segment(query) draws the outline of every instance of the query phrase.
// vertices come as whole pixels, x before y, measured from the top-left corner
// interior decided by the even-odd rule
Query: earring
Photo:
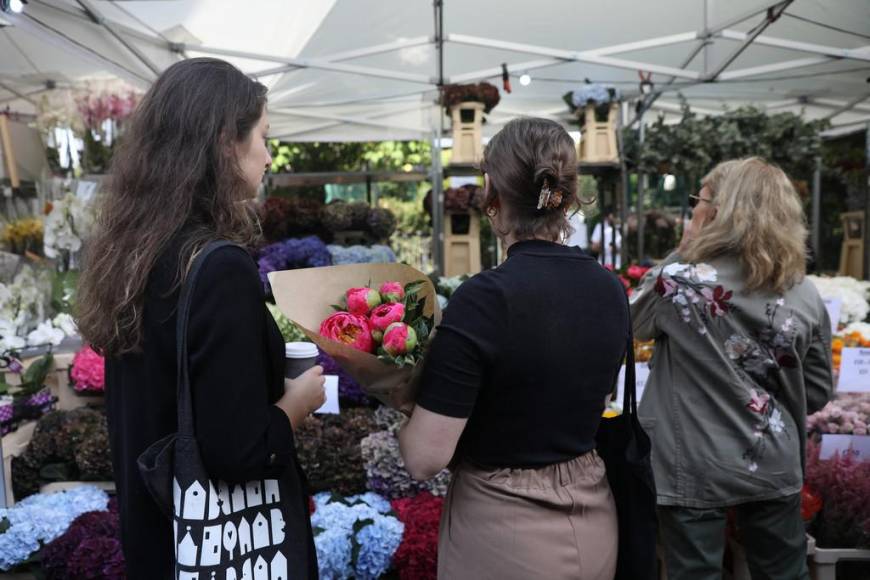
[[[490,207],[486,209],[486,214],[490,219],[495,218],[498,212],[498,211],[495,207],[491,206]]]

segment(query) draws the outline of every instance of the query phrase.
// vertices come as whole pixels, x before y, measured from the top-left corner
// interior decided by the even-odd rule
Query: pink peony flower
[[[392,356],[397,356],[406,354],[414,349],[417,343],[417,337],[415,331],[405,323],[398,322],[390,325],[384,333],[383,344],[385,351]]]
[[[379,292],[384,303],[396,303],[403,300],[405,296],[404,287],[398,282],[385,282],[380,287]]]
[[[105,369],[104,358],[88,346],[77,353],[74,358],[70,372],[70,377],[74,383],[73,388],[79,392],[102,392],[105,388]]]
[[[828,423],[824,431],[827,433],[832,434],[838,434],[840,431],[840,426],[835,423]]]
[[[384,331],[392,324],[403,320],[405,313],[405,309],[404,304],[398,302],[383,304],[371,311],[370,322],[373,329]]]
[[[369,323],[365,317],[344,312],[337,312],[322,322],[320,328],[320,335],[335,341],[346,344],[358,350],[371,353],[375,347]]]
[[[380,293],[370,288],[364,287],[362,288],[351,288],[346,293],[348,310],[351,314],[360,315],[367,315],[372,309],[381,304]]]

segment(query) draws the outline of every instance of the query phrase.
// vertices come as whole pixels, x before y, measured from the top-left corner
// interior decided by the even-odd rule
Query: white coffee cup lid
[[[319,351],[315,344],[307,342],[291,342],[285,344],[285,358],[303,359],[318,357]]]

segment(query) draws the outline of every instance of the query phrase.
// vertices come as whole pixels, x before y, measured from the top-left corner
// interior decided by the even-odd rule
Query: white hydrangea
[[[23,348],[27,343],[26,338],[29,333],[38,327],[46,318],[46,306],[49,300],[51,289],[51,274],[47,271],[38,272],[29,266],[24,266],[10,285],[0,285],[0,350]]]
[[[807,277],[816,287],[820,295],[824,298],[839,298],[842,303],[839,322],[844,325],[864,321],[870,313],[870,305],[867,300],[870,296],[870,282],[860,281],[853,278],[844,276],[836,277],[820,277],[811,275]]]

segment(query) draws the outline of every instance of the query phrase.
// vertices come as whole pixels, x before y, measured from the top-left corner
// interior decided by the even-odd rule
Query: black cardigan
[[[284,341],[264,303],[264,295],[256,265],[246,251],[232,245],[215,251],[204,264],[194,295],[189,328],[189,345],[196,434],[204,464],[211,477],[232,483],[261,478],[282,478],[295,497],[287,497],[285,506],[294,516],[284,529],[300,538],[298,553],[286,555],[296,577],[318,577],[304,479],[296,459],[292,428],[286,415],[272,404],[283,394]],[[172,288],[178,261],[179,242],[174,242],[158,261],[147,282],[143,314],[144,336],[142,352],[106,360],[107,407],[111,448],[121,517],[122,537],[129,579],[173,578],[173,525],[161,514],[142,482],[135,461],[150,444],[177,430],[176,379],[176,310],[179,291]]]

